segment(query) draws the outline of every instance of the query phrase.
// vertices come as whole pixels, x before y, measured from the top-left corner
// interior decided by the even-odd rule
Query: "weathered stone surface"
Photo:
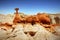
[[[25,26],[22,24],[15,24],[17,25],[12,25],[14,26],[14,30],[12,29],[8,29],[10,30],[6,31],[2,29],[0,29],[0,40],[60,40],[60,36],[54,34],[48,31],[42,26],[39,24],[35,24],[33,25],[29,24],[25,24]],[[34,36],[31,36],[29,33],[29,31],[32,32],[30,31],[35,32],[36,32]],[[25,32],[28,32],[27,34],[23,33]],[[32,26],[34,28],[29,28]],[[24,26],[24,27],[23,28],[23,26]],[[26,28],[25,29],[25,27],[26,27]],[[28,29],[27,30],[27,28],[28,28]],[[57,27],[57,29],[58,29],[58,28]],[[12,30],[13,30],[13,31],[12,32]],[[57,32],[58,32],[58,31],[57,30]],[[60,32],[60,31],[59,30],[59,32]]]
[[[26,24],[22,23],[17,24],[19,23],[15,24],[14,24],[11,26],[12,28],[9,27],[9,29],[6,28],[6,26],[0,26],[0,40],[60,40],[60,26],[56,26],[55,29],[56,33],[52,33],[47,30],[42,26],[38,23],[37,23],[33,25],[30,23],[24,23]],[[0,22],[3,23],[8,23],[12,24],[13,22],[14,16],[9,15],[11,16],[7,15],[9,16],[4,15],[0,15]],[[55,16],[51,15],[53,16],[50,16],[52,20],[52,24],[56,24],[56,21],[54,19]],[[7,30],[6,31],[6,29],[7,29]]]
[[[13,24],[13,21],[14,17],[6,15],[0,15],[0,23],[6,23]]]

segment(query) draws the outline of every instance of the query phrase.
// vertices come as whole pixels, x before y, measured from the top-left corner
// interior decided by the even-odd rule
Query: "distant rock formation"
[[[55,24],[60,24],[60,14],[49,14],[50,17],[52,22],[50,23]]]

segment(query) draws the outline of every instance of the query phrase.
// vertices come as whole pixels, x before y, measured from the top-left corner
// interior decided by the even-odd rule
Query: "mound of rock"
[[[4,30],[4,26],[3,25],[0,29],[0,40],[60,40],[60,35],[59,37],[60,34],[59,35],[52,33],[47,30],[42,26],[40,24],[36,24],[32,25],[28,23],[29,24],[20,24],[12,25],[13,28],[7,29],[9,30]],[[56,28],[56,32],[58,32],[58,34],[60,31],[59,32],[57,30]]]

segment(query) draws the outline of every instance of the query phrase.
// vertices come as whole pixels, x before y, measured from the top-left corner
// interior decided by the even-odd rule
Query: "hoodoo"
[[[21,20],[20,22],[21,18],[18,12],[19,8],[15,8],[16,11],[14,21],[13,19],[13,23],[17,23],[21,22]]]

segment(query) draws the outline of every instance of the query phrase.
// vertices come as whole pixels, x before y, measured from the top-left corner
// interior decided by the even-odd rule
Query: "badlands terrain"
[[[14,9],[16,10],[16,13],[15,14],[11,14],[3,15],[5,14],[0,14],[0,40],[60,40],[60,14],[50,14],[42,13],[38,13],[35,15],[27,15],[19,13],[18,12],[18,8]]]

